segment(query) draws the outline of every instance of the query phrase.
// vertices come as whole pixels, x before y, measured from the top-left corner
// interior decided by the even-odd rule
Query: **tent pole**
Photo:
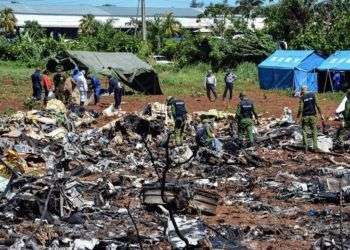
[[[324,86],[324,90],[323,93],[325,93],[326,89],[327,82],[329,71],[330,70],[327,70],[325,82]]]
[[[334,92],[333,82],[331,76],[331,75],[329,76],[330,78],[331,87],[333,94]]]

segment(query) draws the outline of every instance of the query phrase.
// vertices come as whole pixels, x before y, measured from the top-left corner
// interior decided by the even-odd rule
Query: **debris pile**
[[[304,153],[300,148],[300,127],[292,118],[291,111],[285,107],[282,119],[263,119],[261,125],[256,130],[257,144],[249,149],[237,139],[234,115],[213,111],[195,114],[190,118],[184,145],[177,147],[171,141],[172,123],[167,120],[166,109],[163,104],[151,104],[139,113],[122,113],[100,125],[101,114],[72,106],[67,109],[55,100],[51,100],[46,110],[19,112],[10,117],[3,117],[0,121],[0,189],[1,193],[0,212],[0,247],[13,249],[28,248],[105,249],[161,249],[193,247],[200,249],[279,249],[288,247],[323,249],[349,249],[350,245],[350,152],[337,151],[331,140],[336,129],[330,128],[327,135],[320,135],[320,139],[326,137],[324,151]],[[202,117],[215,119],[216,136],[223,144],[223,150],[219,152],[196,145],[194,135]]]

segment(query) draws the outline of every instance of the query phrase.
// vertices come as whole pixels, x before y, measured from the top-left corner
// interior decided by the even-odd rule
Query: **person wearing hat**
[[[53,80],[55,88],[55,98],[63,102],[65,98],[64,97],[64,89],[65,85],[66,77],[63,71],[63,67],[59,65],[59,66],[56,67],[56,72],[53,77]]]
[[[173,118],[175,122],[174,132],[176,145],[180,146],[181,145],[183,144],[183,136],[186,123],[187,113],[185,102],[181,100],[178,100],[171,96],[170,95],[167,99],[166,104],[168,108],[168,114],[169,118]]]
[[[33,99],[34,97],[37,101],[41,100],[42,87],[41,83],[42,79],[41,70],[40,68],[36,68],[35,72],[31,75],[32,84],[33,94]]]
[[[341,141],[342,142],[344,141],[344,133],[348,133],[345,136],[346,136],[345,140],[346,140],[350,139],[350,90],[349,88],[346,92],[346,95],[347,99],[345,103],[345,108],[343,112],[342,111],[343,117],[343,121],[341,126],[338,130],[336,135],[337,139]]]
[[[246,94],[242,91],[239,95],[240,101],[237,107],[236,112],[236,117],[238,128],[238,135],[240,140],[243,140],[245,134],[246,134],[249,140],[250,145],[253,145],[254,143],[253,127],[254,123],[253,120],[253,116],[254,116],[257,122],[258,125],[259,123],[258,116],[256,112],[255,113],[255,108],[253,102],[247,98]]]
[[[232,71],[233,70],[228,70],[224,78],[225,82],[225,89],[223,95],[223,100],[225,100],[227,95],[228,92],[229,94],[229,100],[232,100],[232,96],[234,81],[235,81],[237,77]]]
[[[317,111],[321,117],[322,121],[325,121],[320,108],[318,104],[316,96],[314,93],[308,92],[307,86],[303,86],[301,91],[301,95],[299,103],[299,108],[297,118],[301,118],[302,132],[303,138],[303,142],[306,152],[308,149],[308,129],[310,129],[312,133],[313,149],[318,151],[317,137],[318,133],[317,128]]]
[[[211,97],[211,94],[214,95],[214,102],[217,98],[216,88],[217,82],[217,81],[215,76],[212,71],[213,70],[209,70],[206,76],[205,77],[204,81],[204,85],[206,89],[208,99],[211,101],[213,101]]]

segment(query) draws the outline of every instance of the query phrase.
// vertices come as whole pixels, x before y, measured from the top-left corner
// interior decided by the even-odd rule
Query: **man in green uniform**
[[[253,127],[254,123],[253,120],[253,115],[257,121],[257,125],[259,122],[257,114],[256,114],[253,102],[249,100],[243,92],[241,92],[239,96],[240,100],[240,102],[237,107],[236,112],[236,118],[238,126],[238,135],[240,140],[243,140],[245,134],[247,134],[249,141],[250,145],[254,145]]]
[[[215,139],[213,122],[209,119],[206,119],[202,121],[202,126],[197,129],[196,134],[196,140],[198,145],[203,146],[212,147],[213,141]]]
[[[61,100],[62,102],[65,100],[64,95],[64,90],[66,78],[65,74],[64,74],[62,66],[57,66],[56,68],[57,74],[56,72],[53,78],[53,80],[55,87],[55,95],[56,99]]]
[[[312,133],[313,149],[316,150],[318,149],[317,140],[317,133],[318,135],[317,126],[317,110],[323,122],[324,118],[321,112],[321,110],[318,104],[316,96],[314,93],[308,92],[307,86],[303,86],[302,88],[301,95],[299,103],[299,108],[297,117],[300,118],[301,115],[302,132],[303,136],[303,142],[306,152],[308,149],[308,145],[307,141],[308,139],[307,130],[310,129]]]
[[[341,128],[337,131],[337,138],[341,143],[345,140],[348,140],[350,136],[350,89],[348,89],[346,93],[347,99],[346,103],[345,104],[345,108],[343,112],[343,120]]]
[[[183,142],[183,136],[186,123],[187,111],[185,103],[181,100],[177,100],[173,97],[168,97],[167,100],[168,114],[169,118],[173,118],[175,122],[175,126],[174,131],[176,145],[180,146]]]

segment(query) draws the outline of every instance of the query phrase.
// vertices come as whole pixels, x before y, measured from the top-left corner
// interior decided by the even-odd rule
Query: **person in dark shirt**
[[[57,66],[56,71],[56,72],[53,77],[53,81],[55,86],[55,98],[59,100],[64,101],[64,90],[66,78],[65,74],[64,74],[62,66]]]
[[[187,111],[186,106],[184,101],[175,99],[175,98],[171,96],[167,98],[168,116],[173,118],[175,122],[175,126],[174,130],[175,140],[176,144],[179,146],[183,144],[183,138],[184,130],[186,125]]]
[[[239,96],[240,100],[240,102],[237,107],[236,112],[236,118],[238,126],[238,135],[240,140],[243,140],[245,134],[247,134],[249,141],[250,145],[253,145],[254,141],[253,128],[254,124],[253,119],[253,115],[257,121],[258,125],[259,123],[258,116],[256,112],[255,113],[255,108],[253,102],[249,100],[243,92],[241,92]]]
[[[109,82],[109,86],[108,90],[109,94],[114,93],[114,101],[115,99],[114,108],[117,110],[121,110],[121,105],[123,93],[123,87],[121,83],[116,77],[112,77],[112,75],[110,75],[108,76]]]
[[[41,101],[42,87],[41,83],[42,81],[42,77],[40,68],[37,68],[33,74],[31,76],[33,92],[33,98],[34,98],[39,101],[40,99]]]
[[[324,121],[324,117],[323,116],[320,108],[318,104],[316,96],[314,93],[308,92],[307,86],[303,86],[302,88],[301,95],[299,103],[299,108],[297,117],[300,118],[301,116],[302,130],[303,138],[303,142],[306,152],[308,149],[308,144],[307,140],[308,140],[307,130],[310,129],[312,133],[312,137],[313,145],[314,150],[318,150],[317,139],[318,132],[317,129],[317,110],[320,115],[323,122]]]

